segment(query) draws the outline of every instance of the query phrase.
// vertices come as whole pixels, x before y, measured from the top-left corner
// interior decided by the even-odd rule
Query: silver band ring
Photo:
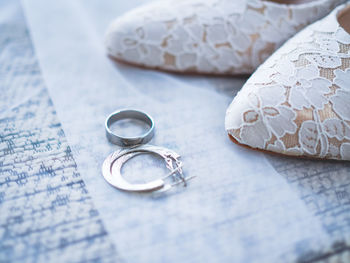
[[[108,140],[112,143],[124,147],[128,147],[147,143],[151,140],[154,134],[154,130],[155,126],[152,117],[145,113],[137,110],[126,109],[124,110],[119,110],[113,113],[107,117],[105,124],[106,135]],[[116,134],[112,132],[110,128],[112,124],[121,119],[136,119],[144,122],[149,125],[148,131],[143,134],[139,136],[131,137],[127,137]]]

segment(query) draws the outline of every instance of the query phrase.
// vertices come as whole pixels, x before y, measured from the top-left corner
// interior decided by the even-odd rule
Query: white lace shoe
[[[235,98],[227,110],[225,124],[228,132],[236,142],[255,148],[290,155],[346,160],[350,160],[350,2],[337,8],[327,17],[303,30],[285,44],[257,69]]]
[[[305,26],[323,17],[345,0],[300,0],[296,1],[284,0],[265,1],[259,0],[164,0],[149,4],[134,10],[115,20],[108,29],[105,40],[108,54],[120,61],[147,67],[179,72],[189,72],[219,74],[244,74],[251,73],[274,51],[284,42]],[[281,4],[277,2],[298,2],[298,4]]]

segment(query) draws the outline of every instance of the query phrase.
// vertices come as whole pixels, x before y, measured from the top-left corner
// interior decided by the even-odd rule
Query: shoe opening
[[[350,34],[350,5],[348,6],[339,12],[337,18],[340,25],[346,32]]]

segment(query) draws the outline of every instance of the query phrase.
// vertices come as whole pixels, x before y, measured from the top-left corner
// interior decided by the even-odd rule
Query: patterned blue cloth
[[[43,81],[21,9],[18,2],[10,0],[0,2],[0,66],[0,252],[0,262],[118,262],[115,249],[96,210],[78,170],[65,136]],[[3,15],[7,13],[8,17]]]

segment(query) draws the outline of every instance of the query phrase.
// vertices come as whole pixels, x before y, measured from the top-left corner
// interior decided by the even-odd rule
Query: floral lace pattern
[[[303,30],[290,40],[277,51],[262,65],[258,69],[247,82],[228,108],[226,116],[226,129],[238,142],[252,147],[290,155],[299,155],[311,157],[346,160],[350,160],[350,35],[339,24],[337,20],[337,13],[345,8],[350,12],[350,3],[336,8],[329,16]]]
[[[106,35],[105,43],[109,54],[119,60],[143,66],[179,72],[190,72],[220,74],[242,74],[251,73],[276,49],[285,41],[305,26],[319,19],[324,16],[337,5],[345,0],[316,0],[300,4],[286,5],[273,2],[258,0],[162,0],[136,9],[115,20],[110,26]]]

